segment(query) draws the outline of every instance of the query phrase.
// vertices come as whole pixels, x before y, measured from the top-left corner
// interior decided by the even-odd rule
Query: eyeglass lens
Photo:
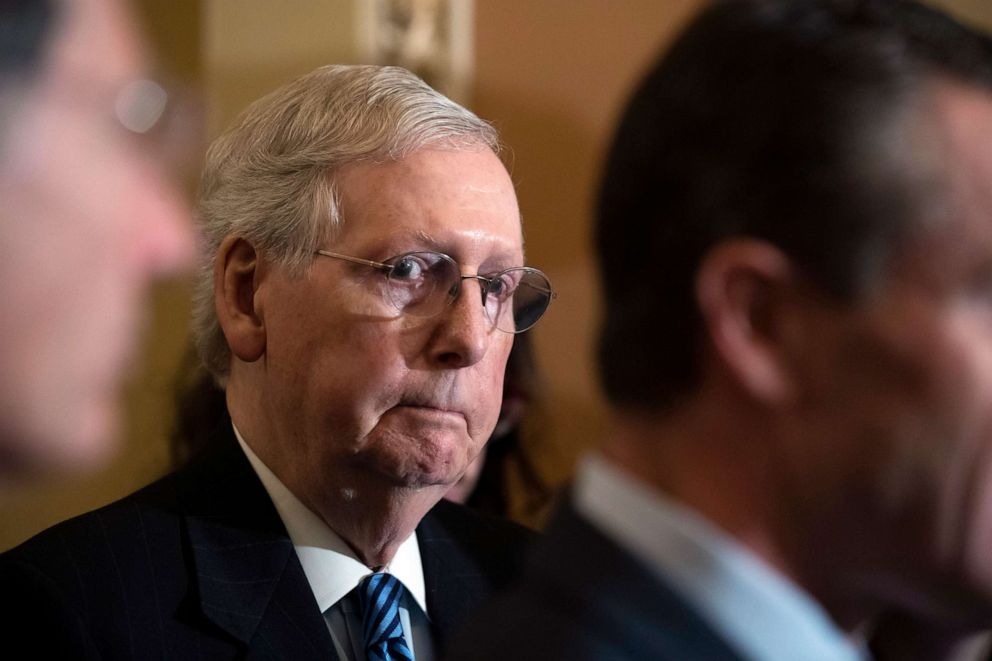
[[[550,303],[552,292],[549,280],[538,270],[525,267],[509,269],[493,275],[476,278],[461,276],[458,265],[444,254],[430,252],[404,254],[391,262],[387,292],[390,302],[403,313],[418,316],[432,316],[440,313],[454,298],[460,290],[462,279],[477,279],[483,292],[482,299],[487,318],[499,330],[512,333],[522,332],[535,324],[544,313]]]

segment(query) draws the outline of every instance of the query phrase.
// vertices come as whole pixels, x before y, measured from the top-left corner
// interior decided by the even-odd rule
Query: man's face
[[[35,81],[5,127],[0,156],[0,334],[0,473],[44,463],[78,467],[94,463],[108,453],[118,424],[118,398],[122,377],[136,342],[145,291],[152,276],[178,268],[191,258],[192,240],[186,211],[152,154],[145,153],[115,118],[115,103],[122,88],[143,75],[144,61],[135,28],[115,0],[66,1],[46,45],[46,54]]]
[[[438,497],[458,479],[489,437],[499,413],[504,369],[513,336],[494,329],[484,316],[478,281],[464,279],[460,296],[439,315],[425,318],[402,315],[383,297],[384,273],[364,265],[320,257],[303,277],[291,277],[277,267],[266,273],[254,301],[264,318],[266,341],[262,390],[268,438],[255,441],[267,445],[260,454],[295,493],[317,510],[322,499],[361,496],[362,484],[387,482],[390,486],[434,487]],[[381,261],[406,252],[430,250],[446,253],[459,263],[462,274],[487,274],[523,264],[521,227],[514,190],[505,169],[490,149],[482,148],[470,151],[422,150],[402,160],[379,165],[356,164],[337,174],[344,224],[341,232],[326,248],[340,254]]]
[[[823,306],[817,334],[801,362],[803,391],[793,437],[803,439],[793,460],[803,496],[795,500],[797,509],[815,507],[823,518],[805,538],[811,548],[846,548],[835,557],[870,558],[866,574],[825,576],[835,588],[849,578],[864,589],[909,602],[909,607],[939,607],[968,598],[992,607],[992,212],[992,94],[945,85],[934,94],[937,119],[933,127],[945,149],[951,205],[945,217],[927,227],[897,255],[890,275],[855,306]]]

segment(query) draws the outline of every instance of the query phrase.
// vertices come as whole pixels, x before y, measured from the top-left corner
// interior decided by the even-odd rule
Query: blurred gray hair
[[[196,347],[207,368],[222,385],[229,373],[231,354],[215,313],[213,289],[213,260],[220,243],[231,233],[245,239],[270,259],[295,273],[302,273],[314,261],[314,253],[342,224],[334,173],[353,162],[395,162],[427,146],[458,150],[486,148],[499,152],[498,134],[489,123],[442,95],[407,70],[398,67],[331,65],[316,69],[253,103],[208,150],[201,183],[198,213],[204,243],[194,300],[193,333]]]

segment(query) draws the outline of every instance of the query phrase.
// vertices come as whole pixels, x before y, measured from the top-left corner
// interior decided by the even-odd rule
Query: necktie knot
[[[402,583],[390,574],[376,573],[362,579],[358,589],[362,606],[364,635],[367,658],[371,661],[413,661],[413,655],[404,637],[399,611],[399,605],[404,589]]]

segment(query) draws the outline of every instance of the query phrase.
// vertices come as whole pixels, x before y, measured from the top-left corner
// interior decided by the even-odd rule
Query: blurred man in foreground
[[[703,10],[641,84],[626,111],[608,159],[598,206],[598,244],[606,300],[599,368],[614,414],[604,451],[582,464],[573,493],[521,584],[479,618],[450,658],[496,659],[851,660],[865,658],[864,644],[851,634],[889,609],[947,631],[992,623],[992,192],[992,44],[932,9],[902,1],[746,0],[717,2]],[[937,659],[936,652],[916,648],[920,658]]]
[[[255,103],[210,147],[203,178],[199,211],[207,241],[194,318],[197,345],[208,368],[225,388],[229,417],[219,426],[213,452],[132,497],[49,530],[3,557],[0,580],[7,602],[33,604],[1,617],[6,635],[106,658],[164,658],[411,659],[430,661],[456,625],[485,597],[514,574],[527,531],[440,500],[479,452],[497,422],[504,369],[514,336],[537,323],[553,297],[549,281],[539,270],[525,267],[519,211],[511,181],[496,153],[498,140],[492,127],[400,68],[329,66],[315,70]]]
[[[192,243],[187,210],[166,176],[160,153],[147,139],[165,122],[166,92],[147,78],[147,61],[134,24],[116,0],[73,2],[11,0],[0,7],[0,335],[0,482],[44,469],[86,468],[100,463],[111,451],[119,422],[119,389],[141,328],[144,296],[152,277],[173,273],[192,259]]]

